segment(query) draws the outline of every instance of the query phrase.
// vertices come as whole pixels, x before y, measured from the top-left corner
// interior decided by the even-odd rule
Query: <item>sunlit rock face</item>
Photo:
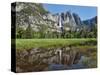
[[[82,25],[82,22],[79,16],[77,15],[79,14],[73,13],[73,16],[76,24],[78,25]]]
[[[64,28],[67,32],[69,30],[73,30],[73,31],[77,30],[78,27],[80,29],[82,25],[82,22],[78,14],[70,12],[71,11],[67,11],[65,12],[59,13],[58,18],[58,26]]]
[[[37,32],[41,32],[40,28],[41,29],[44,28],[47,30],[44,32],[48,33],[46,32],[51,32],[51,33],[53,32],[62,33],[65,29],[65,33],[66,32],[71,30],[72,31],[79,31],[83,28],[82,27],[88,30],[93,26],[91,25],[97,24],[96,19],[97,21],[97,17],[95,17],[95,18],[83,21],[81,21],[81,19],[79,15],[78,14],[71,11],[67,11],[66,9],[66,12],[56,13],[54,14],[44,9],[42,4],[33,4],[31,3],[27,4],[29,3],[25,3],[21,2],[23,3],[17,3],[16,6],[16,28],[23,28],[21,29],[26,30],[28,27],[30,25],[32,29],[32,31]],[[12,7],[12,11],[14,12],[15,11]]]
[[[76,23],[74,18],[71,12],[69,11],[68,10],[65,14],[65,20],[64,18],[65,23],[69,23],[70,26],[76,26]]]
[[[72,28],[76,28],[78,24],[79,26],[81,23],[81,21],[78,15],[74,14],[76,15],[73,15],[72,12],[68,11],[60,13],[53,14],[49,12],[46,11],[41,4],[34,4],[30,3],[30,4],[25,3],[21,2],[23,3],[17,3],[16,6],[16,23],[17,27],[20,27],[24,29],[24,30],[27,29],[28,25],[30,24],[33,30],[34,31],[38,32],[39,30],[39,28],[43,27],[41,26],[45,26],[47,25],[49,30],[50,28],[51,30],[54,29],[54,31],[61,32],[61,29],[59,28],[64,27],[66,29],[67,27],[67,30],[70,26],[70,30]],[[42,10],[42,11],[40,10],[41,8]],[[14,12],[13,8],[12,9]]]

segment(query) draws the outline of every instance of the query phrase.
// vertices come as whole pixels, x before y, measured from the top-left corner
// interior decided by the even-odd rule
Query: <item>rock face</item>
[[[91,19],[85,20],[82,22],[86,25],[91,26],[97,24],[97,16],[96,16],[92,18]]]
[[[73,16],[76,23],[76,25],[82,25],[82,22],[79,16],[77,15],[79,14],[73,13]]]
[[[16,3],[16,25],[18,29],[19,27],[23,28],[25,31],[29,25],[30,25],[33,31],[36,32],[41,32],[42,27],[44,27],[45,30],[46,28],[45,32],[50,32],[48,31],[53,32],[61,32],[61,30],[65,30],[67,31],[72,30],[76,30],[78,27],[80,30],[83,23],[87,25],[87,24],[91,25],[89,24],[95,21],[92,21],[95,19],[96,22],[96,18],[92,18],[94,19],[87,22],[88,21],[83,21],[82,23],[81,19],[77,13],[73,13],[69,11],[64,12],[55,14],[53,14],[48,11],[47,11],[44,9],[42,4],[26,3],[21,2],[19,3],[20,2]],[[12,6],[12,9],[13,13],[15,10],[13,8]]]

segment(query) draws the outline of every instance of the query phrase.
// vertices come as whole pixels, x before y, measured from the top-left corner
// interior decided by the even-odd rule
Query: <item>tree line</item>
[[[16,38],[22,39],[26,39],[39,38],[96,38],[97,36],[97,26],[95,25],[92,26],[90,30],[84,28],[78,31],[68,30],[70,31],[63,30],[63,32],[60,32],[60,33],[56,31],[51,32],[53,31],[46,31],[46,27],[43,27],[42,25],[41,30],[40,28],[38,32],[33,31],[31,25],[28,25],[27,29],[25,31],[23,28],[19,27],[16,28]]]

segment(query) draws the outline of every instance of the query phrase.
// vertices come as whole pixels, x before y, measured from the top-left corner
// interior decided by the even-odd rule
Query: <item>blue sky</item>
[[[97,15],[97,8],[95,7],[81,6],[68,5],[64,5],[52,4],[43,4],[44,8],[54,14],[57,13],[66,12],[67,11],[71,11],[72,13],[76,13],[80,16],[81,20],[84,20],[92,18]]]

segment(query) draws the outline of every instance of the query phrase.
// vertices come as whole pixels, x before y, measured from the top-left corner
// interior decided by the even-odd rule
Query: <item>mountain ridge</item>
[[[43,31],[46,34],[51,33],[49,34],[54,33],[63,33],[63,31],[65,35],[65,31],[67,33],[70,31],[75,31],[73,32],[82,31],[84,27],[86,31],[87,29],[88,31],[88,27],[89,29],[90,27],[89,32],[90,30],[94,24],[98,24],[97,23],[96,19],[97,20],[96,18],[98,17],[93,18],[88,21],[89,20],[81,21],[81,20],[80,16],[76,13],[68,11],[60,13],[54,14],[53,14],[48,11],[44,9],[42,4],[31,3],[26,3],[20,2],[16,3],[16,11],[15,9],[16,15],[16,29],[18,34],[20,30],[19,29],[23,30],[23,32],[27,32],[25,31],[31,29],[32,33],[38,33],[38,32],[42,34]],[[89,23],[87,22],[92,22],[94,23],[90,23],[93,25],[88,25]],[[13,9],[12,7],[12,11],[14,11]]]

